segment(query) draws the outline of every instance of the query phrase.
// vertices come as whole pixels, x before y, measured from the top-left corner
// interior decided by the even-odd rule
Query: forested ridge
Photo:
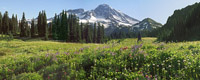
[[[195,4],[188,6],[185,8],[179,10],[175,10],[173,15],[169,17],[166,24],[159,30],[158,39],[160,41],[173,41],[177,42],[182,41],[186,41],[190,40],[188,41],[195,40],[200,40],[200,31],[199,33],[200,27],[200,3],[195,3]]]

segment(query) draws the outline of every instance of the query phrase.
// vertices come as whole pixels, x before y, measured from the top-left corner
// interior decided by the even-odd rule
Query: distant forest
[[[19,22],[17,18],[17,15],[12,14],[12,18],[9,18],[7,10],[3,15],[0,12],[0,33],[2,34],[11,35],[16,37],[25,38],[31,38],[42,37],[46,40],[49,40],[49,38],[56,40],[64,41],[69,42],[77,42],[96,43],[102,43],[105,41],[104,30],[104,26],[99,23],[89,24],[90,23],[82,24],[84,23],[79,23],[79,19],[76,15],[72,14],[67,14],[67,12],[65,11],[58,15],[55,14],[55,16],[52,22],[51,23],[47,23],[47,19],[45,11],[39,12],[39,14],[37,18],[37,20],[33,19],[32,18],[31,25],[28,25],[28,21],[26,21],[25,14],[24,12],[22,18]]]

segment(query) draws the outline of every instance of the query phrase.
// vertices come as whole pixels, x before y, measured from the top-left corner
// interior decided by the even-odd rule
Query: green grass
[[[130,80],[135,79],[162,79],[166,80],[171,79],[200,79],[200,60],[199,62],[200,54],[200,41],[187,42],[173,43],[161,43],[155,42],[156,38],[152,38],[143,38],[143,42],[137,43],[137,39],[124,39],[118,44],[119,40],[112,40],[104,44],[91,44],[71,43],[59,42],[36,40],[37,39],[24,41],[16,39],[8,42],[3,40],[0,41],[0,80],[5,79],[18,79],[33,80],[37,79],[44,80],[77,79],[87,79],[91,80],[98,79],[126,79]]]

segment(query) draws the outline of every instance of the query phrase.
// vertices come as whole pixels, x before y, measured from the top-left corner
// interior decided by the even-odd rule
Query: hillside
[[[200,3],[195,3],[195,4],[188,6],[185,8],[178,10],[174,11],[174,14],[168,18],[167,22],[160,30],[160,34],[158,36],[158,40],[161,41],[186,41],[190,40],[188,41],[195,40],[200,40],[200,32],[199,34],[200,28]]]

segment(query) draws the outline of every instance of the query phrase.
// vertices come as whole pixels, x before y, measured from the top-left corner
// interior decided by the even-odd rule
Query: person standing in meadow
[[[138,39],[137,42],[142,41],[141,37],[141,33],[139,31],[138,35]]]

